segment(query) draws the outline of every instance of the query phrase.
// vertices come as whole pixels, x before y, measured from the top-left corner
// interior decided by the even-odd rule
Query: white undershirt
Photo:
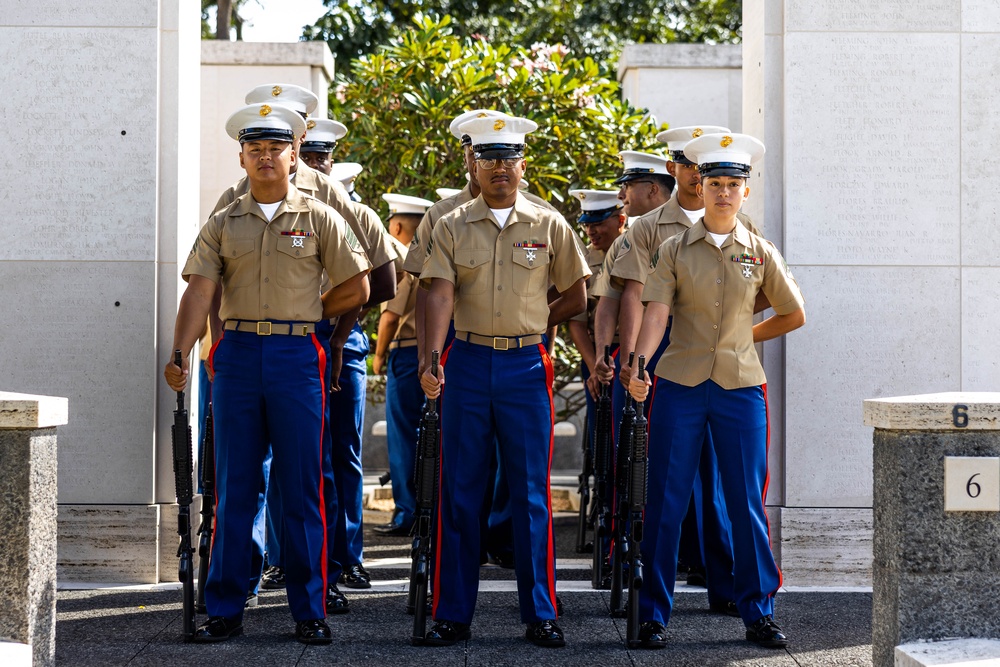
[[[490,209],[495,217],[501,229],[504,227],[514,207],[507,207],[509,208],[498,209],[492,208]]]
[[[682,207],[680,207],[683,212],[689,219],[693,223],[697,222],[704,214],[705,208],[698,209],[693,211],[685,209]]]
[[[728,237],[729,235],[728,233],[724,234],[718,234],[706,231],[707,235],[714,244],[721,248],[722,245]]]
[[[282,199],[277,202],[268,204],[257,202],[259,206],[264,213],[267,217],[268,221],[272,220],[275,214],[277,209],[281,205]]]

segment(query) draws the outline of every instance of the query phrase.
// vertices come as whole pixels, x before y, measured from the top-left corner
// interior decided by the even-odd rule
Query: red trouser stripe
[[[318,354],[318,366],[321,389],[321,422],[319,444],[319,471],[323,469],[323,435],[325,426],[326,404],[327,392],[325,386],[325,377],[327,361],[325,351],[314,332],[310,337]],[[324,495],[324,475],[319,474],[319,507],[323,528],[323,537],[321,553],[322,561],[321,567],[323,582],[322,594],[325,608],[325,597],[328,584],[327,579],[328,575],[327,526]]]
[[[442,407],[439,411],[439,457],[439,479],[438,489],[436,527],[434,557],[434,572],[432,594],[432,616],[436,621],[439,598],[438,592],[441,580],[440,572],[441,562],[441,515],[442,497],[441,490],[443,482],[443,463],[444,453],[442,445],[443,439],[443,401],[439,399],[439,403]],[[440,364],[444,369],[452,345],[448,345],[441,356]],[[419,600],[414,604],[422,604]],[[442,396],[444,389],[442,386]]]
[[[553,515],[551,496],[551,471],[552,455],[554,448],[554,405],[553,392],[554,370],[551,359],[544,344],[539,344],[538,346],[546,373],[546,385],[550,406],[550,435],[548,465],[546,475],[546,495],[548,515],[547,559],[546,564],[550,598],[550,602],[557,617],[558,613],[556,600],[554,560]]]

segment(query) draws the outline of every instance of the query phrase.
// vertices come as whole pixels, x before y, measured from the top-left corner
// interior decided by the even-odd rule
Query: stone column
[[[873,651],[874,667],[892,667],[895,649],[898,645],[925,640],[998,637],[997,602],[1000,597],[1000,453],[1000,393],[958,392],[868,400],[864,402],[864,424],[875,427],[873,464],[874,478]]]
[[[0,460],[2,467],[0,478],[0,576],[0,640],[30,645],[33,663],[36,667],[55,665],[56,555],[56,507],[57,463],[56,427],[68,423],[68,400],[64,398],[0,392]],[[9,647],[3,653],[9,658],[12,654]]]

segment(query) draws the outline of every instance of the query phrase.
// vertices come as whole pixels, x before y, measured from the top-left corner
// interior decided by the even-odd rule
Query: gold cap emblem
[[[307,130],[311,130],[315,128],[316,124],[317,123],[313,120],[308,120],[306,125],[307,129]]]
[[[587,195],[585,193],[581,193],[580,192],[579,197],[581,201],[586,199]]]
[[[493,124],[493,129],[494,131],[498,131],[502,130],[505,126],[505,122],[502,120],[498,120]]]
[[[277,85],[274,85],[272,89],[271,94],[275,97],[279,96],[283,92],[281,86]]]
[[[703,131],[701,128],[697,128],[693,130],[692,134],[692,138],[697,138],[703,135]]]
[[[488,116],[488,114],[484,112],[481,112],[476,115],[476,118],[483,118]]]
[[[272,108],[268,105],[265,104],[260,107],[259,114],[261,117],[265,117],[272,112]]]
[[[730,135],[725,135],[720,142],[720,146],[724,148],[729,146],[733,143],[733,139]]]

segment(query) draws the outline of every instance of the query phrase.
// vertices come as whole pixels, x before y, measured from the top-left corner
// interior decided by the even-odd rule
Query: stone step
[[[966,638],[927,642],[916,642],[895,646],[895,667],[1000,667],[1000,639],[986,639]]]

